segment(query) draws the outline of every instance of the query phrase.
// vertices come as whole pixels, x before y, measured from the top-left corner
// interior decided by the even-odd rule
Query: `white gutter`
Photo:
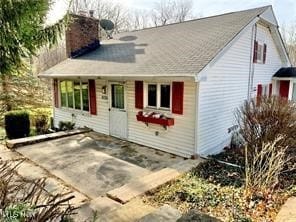
[[[41,74],[37,76],[40,78],[83,78],[94,79],[113,78],[137,78],[141,77],[146,78],[168,78],[172,77],[177,78],[182,78],[191,79],[191,80],[195,78],[195,75],[193,74],[187,74],[189,73],[184,74],[180,73],[181,74],[109,74],[111,75],[105,74],[86,74],[80,73],[82,74]]]
[[[251,46],[250,51],[249,71],[248,86],[247,99],[250,100],[251,98],[251,94],[253,86],[254,68],[253,58],[254,56],[254,42],[256,39],[257,31],[257,27],[256,23],[255,23],[252,28]]]

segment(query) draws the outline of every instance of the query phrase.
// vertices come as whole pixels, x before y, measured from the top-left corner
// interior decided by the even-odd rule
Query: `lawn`
[[[176,180],[146,194],[143,198],[145,202],[154,206],[160,206],[164,204],[168,204],[178,209],[184,213],[194,210],[194,211],[204,213],[220,219],[224,221],[273,221],[279,210],[289,196],[295,194],[296,189],[291,187],[284,189],[279,189],[274,194],[266,196],[260,194],[256,194],[256,198],[248,200],[244,198],[244,169],[226,165],[213,160],[209,160],[202,163],[190,172]]]

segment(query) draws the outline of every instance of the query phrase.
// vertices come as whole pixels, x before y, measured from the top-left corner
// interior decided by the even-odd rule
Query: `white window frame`
[[[263,64],[264,54],[264,44],[266,44],[262,41],[258,40],[257,43],[258,41],[257,54],[257,63]],[[261,53],[259,53],[259,46],[261,49]]]
[[[262,85],[262,96],[269,96],[269,84],[264,84],[266,85]]]
[[[295,102],[296,102],[296,96],[294,99],[293,94],[294,96],[294,90],[296,90],[296,81],[292,81],[291,85],[292,83],[292,87],[291,91],[292,89],[292,93],[291,100]]]
[[[61,108],[73,111],[79,111],[85,113],[89,113],[90,111],[90,100],[89,89],[89,85],[88,81],[84,80],[75,80],[63,79],[58,81],[59,93],[59,104]],[[62,82],[65,81],[66,83],[66,89],[67,89],[67,83],[69,81],[71,81],[73,84],[73,107],[75,108],[68,107],[68,94],[67,90],[66,91],[66,106],[62,106],[61,95],[61,82]],[[83,104],[82,89],[82,85],[83,83],[87,83],[88,87],[88,101],[89,111],[83,110]],[[74,82],[79,82],[80,88],[80,109],[76,109],[75,106],[75,101],[74,86]]]
[[[154,109],[161,110],[170,111],[172,107],[172,84],[169,82],[164,82],[158,83],[152,82],[148,82],[144,84],[144,107],[150,109]],[[165,107],[161,107],[161,85],[169,85],[170,87],[170,101],[169,108]],[[156,106],[148,106],[148,85],[156,85],[157,89],[157,95],[156,102]]]

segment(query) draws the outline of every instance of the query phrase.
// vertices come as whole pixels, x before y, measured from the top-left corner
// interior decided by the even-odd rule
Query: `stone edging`
[[[8,140],[6,142],[6,146],[10,149],[14,149],[18,147],[28,145],[46,141],[70,136],[88,132],[92,131],[89,129],[73,129],[75,130],[57,132],[55,133],[41,135],[23,138],[18,139]]]

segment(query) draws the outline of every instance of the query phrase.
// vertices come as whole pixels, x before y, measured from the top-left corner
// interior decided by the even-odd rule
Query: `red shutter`
[[[143,109],[143,81],[135,81],[135,108],[142,109]]]
[[[257,57],[258,47],[258,43],[255,39],[254,43],[254,47],[253,62],[256,63],[257,63]]]
[[[95,115],[97,115],[97,111],[96,98],[96,85],[95,80],[90,80],[88,81],[89,85],[89,90],[90,106],[90,114]]]
[[[184,82],[173,82],[172,85],[172,113],[179,114],[183,114],[183,106]]]
[[[262,84],[258,84],[257,89],[257,105],[259,105],[261,101],[262,93],[263,89]]]
[[[267,63],[266,62],[266,56],[267,50],[267,46],[268,45],[264,44],[263,53],[263,64]]]
[[[54,100],[54,104],[57,109],[59,106],[59,96],[58,85],[58,81],[59,80],[55,79],[53,81],[53,86]]]
[[[272,83],[270,83],[269,86],[269,97],[273,96],[272,95]]]

